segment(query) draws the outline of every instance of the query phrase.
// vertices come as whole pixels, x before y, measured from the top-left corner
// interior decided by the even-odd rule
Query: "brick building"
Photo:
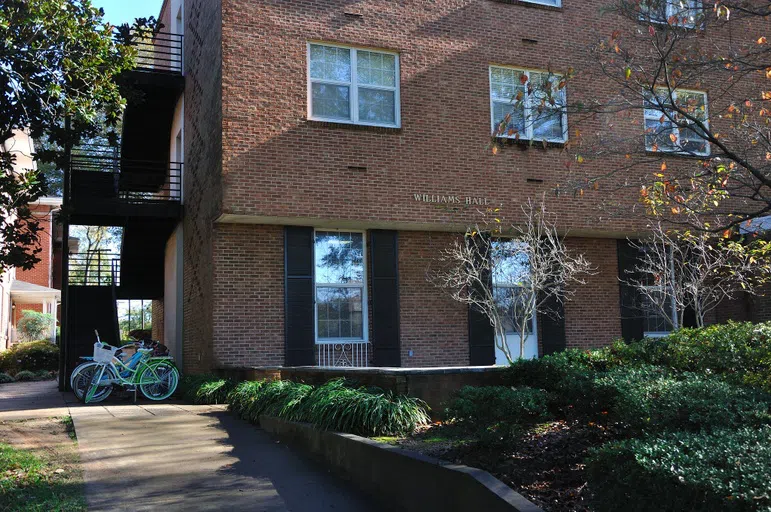
[[[136,292],[155,300],[154,333],[169,346],[188,371],[247,366],[348,364],[403,367],[481,365],[498,361],[491,328],[464,305],[451,301],[427,282],[426,273],[440,250],[479,220],[479,211],[491,206],[508,223],[522,220],[521,204],[545,195],[571,248],[584,254],[598,270],[565,306],[562,320],[536,317],[528,343],[530,356],[571,347],[601,347],[620,337],[637,337],[666,331],[659,318],[623,310],[619,277],[630,263],[626,239],[644,232],[639,216],[610,215],[599,206],[610,190],[629,211],[637,208],[638,191],[618,188],[624,176],[609,178],[610,183],[579,197],[554,195],[555,186],[576,177],[567,167],[563,150],[575,131],[568,115],[522,128],[522,135],[495,155],[489,149],[491,131],[511,107],[509,98],[527,80],[549,79],[547,70],[588,67],[587,47],[608,30],[609,20],[599,14],[606,0],[499,0],[381,1],[165,0],[160,17],[168,31],[182,37],[179,52],[143,71],[154,76],[156,109],[129,105],[124,126],[123,152],[132,147],[132,124],[157,131],[159,159],[167,163],[184,162],[182,196],[165,195],[184,205],[184,215],[173,216],[159,236],[161,261],[152,271],[160,283]],[[610,93],[606,84],[578,76],[561,94],[602,97]],[[587,176],[597,175],[614,162],[592,163],[581,171]],[[706,110],[709,87],[695,94]],[[170,74],[181,75],[182,86],[171,86]],[[584,132],[599,128],[599,121],[582,124]]]
[[[61,204],[61,199],[56,197],[43,197],[30,207],[34,216],[38,219],[40,228],[38,247],[40,251],[37,255],[40,260],[32,269],[10,269],[0,276],[0,350],[4,350],[18,340],[17,324],[26,310],[50,314],[55,318],[58,317],[58,305],[61,299],[61,295],[57,281],[61,267],[56,265],[55,260],[61,245],[61,233],[53,219]],[[16,158],[14,165],[16,171],[21,172],[36,167],[33,159],[34,143],[27,133],[18,130],[12,138],[4,142],[4,150],[14,154]],[[56,333],[55,322],[49,331],[52,342]]]

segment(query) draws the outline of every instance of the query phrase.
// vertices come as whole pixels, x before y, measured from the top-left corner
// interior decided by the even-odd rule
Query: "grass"
[[[69,437],[74,441],[78,440],[77,439],[73,421],[71,416],[64,416],[60,420],[66,431]]]
[[[8,444],[0,443],[0,511],[29,512],[78,512],[87,510],[81,486],[71,481],[67,470],[57,467],[56,461],[47,459],[28,450],[17,449]]]

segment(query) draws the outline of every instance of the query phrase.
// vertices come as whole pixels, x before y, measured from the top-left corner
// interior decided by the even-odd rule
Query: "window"
[[[544,5],[559,7],[561,7],[561,0],[522,0],[523,2]]]
[[[490,71],[491,120],[493,133],[506,138],[544,141],[561,143],[567,141],[567,116],[565,112],[565,95],[564,82],[560,76],[548,73],[493,66]]]
[[[315,265],[317,340],[321,341],[340,340],[365,340],[367,331],[366,300],[366,281],[364,255],[364,233],[358,232],[315,231]]]
[[[644,114],[645,120],[645,144],[648,151],[657,151],[704,156],[709,155],[710,149],[703,132],[692,119],[674,110],[672,100],[669,96],[666,89],[657,89],[656,96],[646,95]],[[679,90],[671,92],[676,106],[691,117],[698,120],[708,126],[707,96],[705,92]]]
[[[309,83],[309,119],[366,125],[400,127],[399,72],[398,55],[393,53],[317,44],[309,44]]]
[[[524,315],[531,311],[534,305],[530,304],[533,300],[528,293],[523,291],[523,284],[527,282],[530,276],[530,265],[527,253],[521,250],[522,246],[518,242],[502,240],[496,240],[491,243],[492,267],[493,296],[502,319],[506,333],[519,333],[520,327],[524,326],[526,334],[533,334],[534,329],[533,318],[523,321]]]
[[[640,4],[640,19],[657,23],[669,23],[673,25],[678,25],[686,27],[695,27],[702,15],[701,10],[701,0],[643,0]]]
[[[673,305],[671,294],[667,293],[664,286],[645,286],[646,291],[642,299],[643,303],[642,305],[644,332],[644,337],[662,337],[668,335],[672,330],[672,325],[668,317],[663,313],[662,308],[672,309]]]

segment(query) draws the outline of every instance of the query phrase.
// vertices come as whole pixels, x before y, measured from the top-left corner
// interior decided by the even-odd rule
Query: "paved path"
[[[303,458],[250,424],[234,418],[219,406],[192,406],[168,402],[157,403],[142,401],[136,404],[111,397],[106,403],[86,406],[76,402],[73,395],[58,393],[55,382],[0,385],[0,420],[38,417],[42,414],[66,416],[65,398],[75,425],[80,455],[83,462],[89,511],[220,511],[358,511],[377,510],[372,500],[330,474],[322,467]]]
[[[37,418],[60,417],[68,416],[70,414],[64,399],[64,394],[59,392],[55,380],[49,381],[0,384],[0,421],[33,419]]]

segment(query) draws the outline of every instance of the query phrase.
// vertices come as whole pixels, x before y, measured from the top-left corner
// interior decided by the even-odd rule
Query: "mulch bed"
[[[520,438],[494,446],[482,446],[475,442],[464,441],[458,432],[451,426],[435,425],[400,443],[404,447],[457,463],[484,469],[545,510],[551,512],[582,512],[590,510],[587,506],[590,491],[587,487],[584,461],[590,449],[620,437],[620,432],[611,426],[575,421],[562,420],[540,425]],[[443,442],[436,439],[449,439]]]

